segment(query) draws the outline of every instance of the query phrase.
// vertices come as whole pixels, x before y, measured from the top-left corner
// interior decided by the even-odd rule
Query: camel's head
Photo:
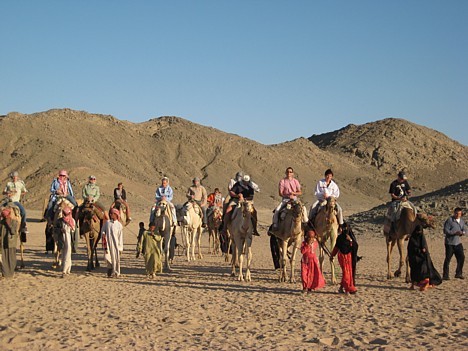
[[[158,217],[159,217],[165,212],[168,205],[168,204],[166,200],[161,200],[157,205],[155,211],[155,216]]]
[[[336,203],[336,198],[332,196],[331,196],[327,198],[327,207],[329,207],[334,208]]]
[[[244,200],[242,203],[243,208],[243,212],[246,213],[252,213],[254,210],[253,202],[248,200]]]
[[[417,216],[418,220],[420,221],[423,228],[429,228],[433,229],[437,226],[436,225],[434,217],[425,213],[418,213]]]
[[[213,212],[213,219],[217,220],[221,220],[222,218],[222,212],[220,208],[216,207],[214,207]]]

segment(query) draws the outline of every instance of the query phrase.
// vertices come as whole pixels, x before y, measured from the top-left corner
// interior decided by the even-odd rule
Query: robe
[[[16,253],[18,238],[18,234],[19,230],[20,222],[12,219],[9,225],[3,219],[0,223],[0,229],[1,251],[0,249],[2,263],[1,264],[2,275],[6,278],[10,278],[14,276],[14,274],[17,262]]]
[[[442,280],[440,275],[435,268],[433,264],[428,250],[428,246],[425,237],[423,233],[419,233],[415,231],[410,237],[408,244],[408,257],[410,268],[411,281],[419,285],[425,285],[429,278],[429,284],[434,285],[438,285],[442,283]],[[427,252],[422,252],[423,247]]]
[[[158,273],[162,273],[162,252],[161,248],[162,236],[153,232],[149,231],[144,231],[138,243],[138,252],[144,253],[145,265],[147,275],[152,275]]]
[[[108,275],[119,276],[120,274],[120,255],[123,250],[123,225],[118,221],[110,220],[103,224],[102,233],[102,238],[104,250],[105,250],[104,259],[106,261],[108,270]]]
[[[336,244],[331,254],[333,258],[336,254],[338,257],[338,261],[340,265],[342,272],[342,279],[340,284],[341,288],[344,292],[355,293],[357,290],[355,286],[353,263],[353,251],[357,254],[357,250],[353,250],[353,243],[352,236],[347,235],[344,231],[337,238]]]
[[[63,246],[61,250],[62,260],[62,272],[65,274],[70,274],[72,263],[71,257],[73,246],[72,240],[72,236],[75,232],[75,228],[73,228],[65,222],[66,221],[61,220],[61,230]]]
[[[325,286],[325,281],[319,266],[319,262],[315,253],[318,246],[318,242],[314,241],[311,246],[304,242],[302,243],[301,248],[302,257],[301,264],[301,277],[304,290],[313,290],[321,288]]]

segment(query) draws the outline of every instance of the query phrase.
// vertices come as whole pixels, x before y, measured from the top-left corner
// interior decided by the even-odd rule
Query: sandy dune
[[[207,233],[203,238],[203,260],[187,263],[183,256],[176,256],[173,272],[160,275],[154,280],[146,280],[143,260],[134,258],[138,221],[144,217],[135,215],[135,221],[125,231],[125,248],[122,261],[122,278],[108,280],[103,267],[90,274],[85,271],[85,249],[82,241],[78,253],[73,255],[72,275],[62,280],[60,272],[51,268],[52,257],[44,254],[44,223],[37,222],[38,212],[30,211],[30,234],[26,250],[26,269],[17,273],[14,279],[0,281],[0,297],[3,307],[0,312],[0,350],[58,350],[62,349],[85,350],[161,350],[239,350],[249,349],[272,350],[369,349],[373,350],[430,349],[468,349],[467,281],[453,279],[427,292],[410,291],[402,278],[388,281],[386,277],[385,248],[384,239],[373,233],[359,233],[360,253],[365,258],[359,263],[357,280],[358,294],[354,296],[338,295],[336,286],[328,285],[322,290],[305,296],[301,295],[299,270],[296,271],[298,284],[280,284],[273,269],[269,249],[269,238],[266,234],[254,239],[252,283],[240,283],[230,276],[230,268],[221,257],[213,257],[208,254]],[[442,235],[429,235],[428,239],[434,264],[440,271],[444,256]],[[329,265],[325,266],[325,275],[328,279]],[[393,267],[398,262],[394,256]]]

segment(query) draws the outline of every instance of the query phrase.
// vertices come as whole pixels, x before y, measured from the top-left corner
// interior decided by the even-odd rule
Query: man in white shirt
[[[26,213],[24,208],[20,201],[22,195],[28,192],[23,181],[19,179],[19,175],[17,171],[15,171],[10,174],[11,180],[12,181],[8,182],[3,192],[3,194],[7,196],[10,201],[19,208],[21,217],[21,231],[27,233],[26,220]]]
[[[331,197],[338,199],[340,192],[339,188],[335,181],[333,181],[333,173],[331,169],[327,169],[325,173],[325,178],[319,181],[316,186],[315,193],[317,200],[312,206],[309,215],[309,220],[313,223],[319,209],[319,203]],[[344,224],[343,218],[342,209],[336,201],[337,216],[340,227]]]

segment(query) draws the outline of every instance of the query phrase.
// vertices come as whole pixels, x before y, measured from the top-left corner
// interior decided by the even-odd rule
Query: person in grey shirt
[[[443,280],[449,280],[449,267],[452,256],[455,255],[457,263],[455,278],[464,279],[463,272],[463,268],[465,256],[463,246],[461,242],[461,236],[465,235],[465,231],[466,229],[465,224],[462,218],[463,213],[460,207],[455,208],[453,216],[447,219],[444,224],[445,246],[445,257],[443,269]]]

